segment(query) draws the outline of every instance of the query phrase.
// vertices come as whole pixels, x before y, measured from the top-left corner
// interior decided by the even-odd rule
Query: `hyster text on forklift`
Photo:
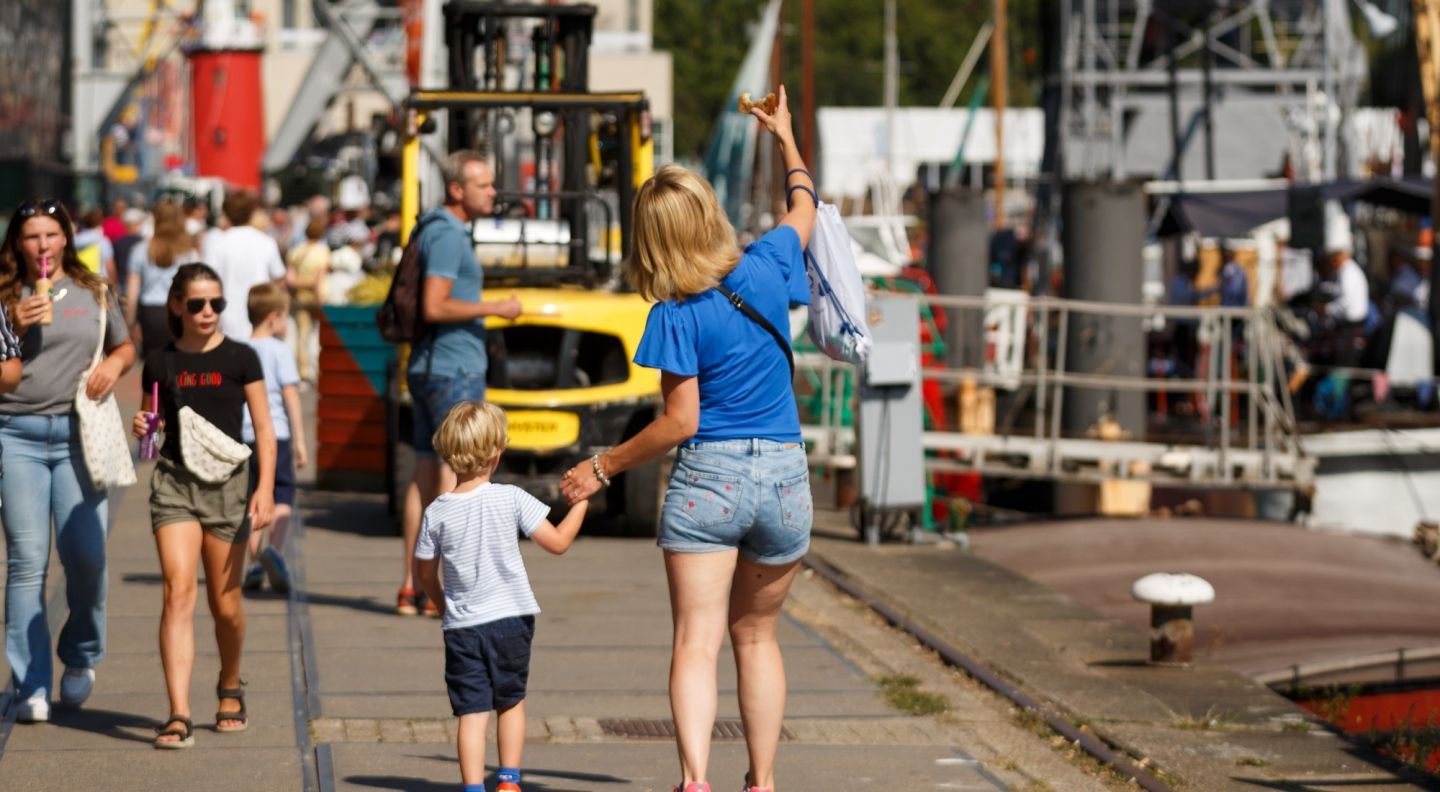
[[[519,319],[487,321],[487,399],[508,411],[509,446],[494,479],[520,486],[548,503],[559,504],[558,477],[575,463],[628,438],[651,421],[660,405],[659,374],[631,363],[651,305],[625,288],[621,264],[630,243],[632,195],[654,170],[648,103],[642,92],[589,92],[587,75],[588,53],[596,8],[589,5],[513,5],[453,0],[444,7],[449,86],[440,90],[417,90],[406,100],[411,129],[404,154],[402,203],[407,236],[419,209],[420,137],[438,128],[435,117],[444,114],[450,150],[473,147],[493,158],[498,188],[496,216],[473,223],[473,237],[486,291],[515,289],[524,308]],[[604,513],[618,528],[635,535],[655,535],[658,523],[663,471],[659,462],[619,475],[604,493]]]

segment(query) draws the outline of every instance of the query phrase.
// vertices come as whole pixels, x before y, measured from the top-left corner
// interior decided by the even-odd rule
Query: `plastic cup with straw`
[[[49,256],[44,254],[41,258],[42,276],[35,281],[34,293],[39,296],[47,297],[44,314],[39,321],[39,325],[52,325],[53,317],[52,305],[48,299],[51,292],[51,282],[49,274]]]
[[[139,454],[141,459],[147,461],[154,461],[158,456],[158,433],[160,413],[159,398],[159,382],[152,382],[150,410],[148,417],[148,431],[140,440]]]

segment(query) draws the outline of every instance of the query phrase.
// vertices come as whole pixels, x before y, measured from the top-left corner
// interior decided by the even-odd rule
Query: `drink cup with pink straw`
[[[47,297],[45,311],[39,323],[43,325],[52,325],[53,317],[52,306],[48,300],[51,290],[51,283],[49,269],[49,255],[41,255],[42,276],[35,283],[34,291],[36,295]]]
[[[151,402],[151,409],[148,415],[147,433],[140,440],[139,452],[141,460],[152,461],[158,457],[158,431],[160,423],[159,381],[152,383]]]

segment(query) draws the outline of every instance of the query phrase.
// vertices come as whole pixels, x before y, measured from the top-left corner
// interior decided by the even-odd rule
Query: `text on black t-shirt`
[[[213,350],[197,353],[178,350],[172,343],[146,357],[142,379],[144,394],[150,393],[152,383],[160,382],[160,413],[166,424],[165,440],[160,454],[173,462],[181,463],[178,412],[181,406],[187,406],[238,442],[242,442],[243,409],[246,403],[245,385],[264,379],[258,355],[250,346],[225,338]]]

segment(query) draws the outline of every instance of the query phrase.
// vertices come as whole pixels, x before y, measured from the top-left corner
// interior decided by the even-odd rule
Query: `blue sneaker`
[[[259,561],[273,590],[281,594],[288,594],[290,587],[288,571],[282,556],[274,546],[268,546],[261,552]]]
[[[262,589],[265,581],[265,572],[259,563],[255,563],[248,568],[242,579],[242,589],[246,591],[258,591]]]

